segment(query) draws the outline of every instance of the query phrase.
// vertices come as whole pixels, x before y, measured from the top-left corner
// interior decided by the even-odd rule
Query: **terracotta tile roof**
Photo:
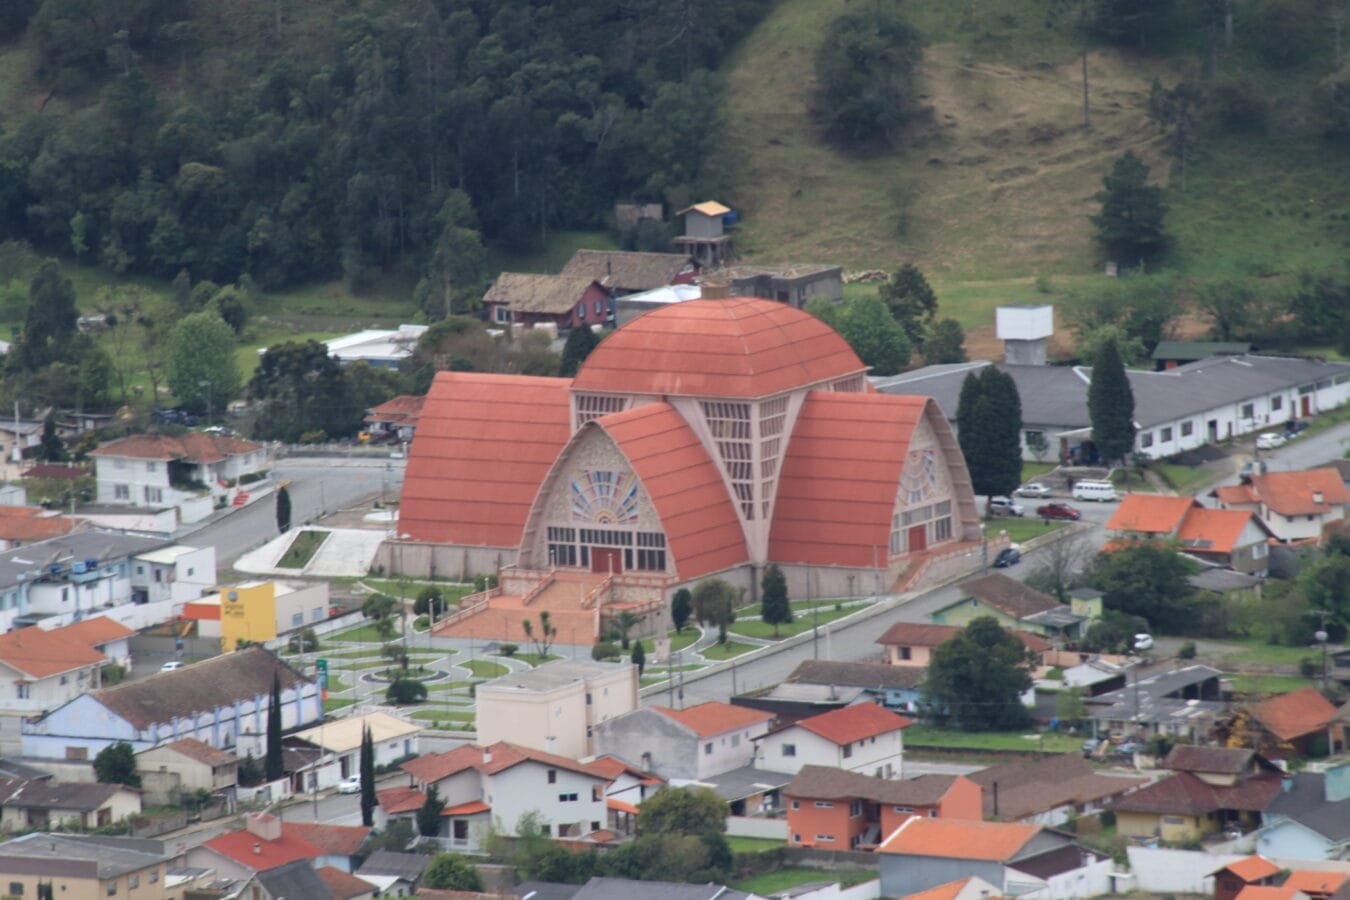
[[[1247,883],[1254,883],[1279,873],[1281,868],[1259,854],[1254,854],[1229,864],[1216,871],[1228,871]]]
[[[686,581],[740,564],[748,559],[742,528],[719,470],[685,420],[668,403],[654,403],[603,417],[595,421],[614,441],[634,469],[657,512],[680,579]]]
[[[44,631],[35,625],[0,634],[0,661],[29,678],[40,679],[81,668],[100,665],[106,661],[106,656],[82,641],[73,641],[55,631]]]
[[[393,424],[402,424],[417,425],[426,396],[420,395],[400,395],[369,409],[365,422],[385,422]]]
[[[1260,501],[1249,484],[1241,484],[1240,485],[1220,486],[1213,491],[1214,496],[1222,503],[1226,505],[1234,505],[1255,504]]]
[[[331,896],[336,900],[346,900],[367,895],[373,895],[378,887],[356,876],[330,866],[317,868],[316,873],[331,892]]]
[[[47,510],[40,507],[0,507],[0,540],[23,543],[44,540],[68,534],[77,524],[77,520],[61,515],[50,515]]]
[[[843,745],[903,729],[913,724],[912,720],[872,703],[862,703],[844,707],[799,720],[791,727],[801,727],[837,745]]]
[[[299,839],[320,849],[324,855],[339,856],[351,856],[357,853],[359,849],[371,832],[372,828],[360,826],[339,826],[335,825],[282,821],[282,837]]]
[[[1323,730],[1336,714],[1336,707],[1313,687],[1308,687],[1271,698],[1256,705],[1251,709],[1252,716],[1268,731],[1281,740],[1288,741],[1315,732]]]
[[[416,540],[480,546],[516,548],[537,491],[571,434],[568,379],[476,373],[439,372],[426,398],[406,468],[398,530]]]
[[[139,729],[145,729],[151,725],[231,706],[237,701],[268,695],[272,687],[273,672],[278,673],[283,690],[305,683],[305,679],[265,648],[255,646],[219,656],[172,671],[155,673],[145,678],[92,692],[88,695]]]
[[[253,871],[264,871],[299,860],[314,860],[325,854],[321,849],[296,836],[283,833],[279,840],[264,840],[245,829],[223,834],[204,842],[203,845]]]
[[[560,315],[571,313],[592,285],[604,290],[594,279],[578,276],[501,272],[483,298],[483,303],[504,305],[514,312]]]
[[[979,600],[1016,619],[1021,619],[1044,611],[1056,609],[1062,606],[1056,599],[1033,589],[1014,579],[1000,573],[995,572],[960,583],[960,589],[965,595]]]
[[[1108,530],[1154,535],[1173,535],[1180,526],[1188,510],[1199,504],[1193,497],[1177,497],[1147,494],[1127,494],[1106,526]]]
[[[709,737],[773,720],[773,714],[717,701],[710,701],[680,710],[652,705],[651,709],[689,728],[701,737]]]
[[[601,756],[586,764],[591,770],[603,775],[612,782],[621,775],[626,773],[645,783],[663,783],[664,779],[635,767],[613,756]]]
[[[471,801],[443,808],[441,814],[443,816],[464,816],[481,814],[490,811],[491,807],[487,803],[480,801]]]
[[[379,790],[376,794],[377,803],[388,815],[392,815],[416,811],[424,805],[426,798],[425,793],[414,788],[406,787],[395,787]]]
[[[52,631],[71,640],[75,640],[96,648],[118,640],[134,637],[136,632],[117,621],[106,616],[94,616]]]
[[[188,432],[178,436],[160,435],[132,435],[105,444],[88,454],[94,457],[121,457],[158,460],[184,460],[196,463],[211,463],[223,461],[226,457],[250,453],[263,449],[261,444],[229,436],[208,434],[201,432]]]
[[[1031,761],[1006,763],[972,773],[966,777],[983,788],[983,809],[986,817],[1010,820],[1019,820],[1070,805],[1081,807],[1123,794],[1146,783],[1145,778],[1126,778],[1101,774],[1078,754],[1062,754]],[[997,784],[997,802],[994,795]]]
[[[476,745],[465,745],[445,753],[424,754],[401,765],[401,769],[423,784],[432,784],[470,768],[487,775],[492,775],[528,761],[571,771],[606,781],[610,780],[603,769],[592,768],[589,764],[565,757],[506,742],[498,742],[486,748]]]
[[[559,273],[564,276],[581,277],[599,282],[604,286],[623,291],[645,291],[676,283],[680,276],[693,270],[692,260],[685,254],[623,251],[607,251],[578,249]]]
[[[1331,895],[1350,879],[1350,874],[1343,871],[1300,870],[1293,870],[1281,886],[1294,889],[1310,895]]]
[[[659,308],[632,321],[602,342],[583,364],[574,382],[576,390],[709,397],[760,397],[864,372],[865,367],[846,342],[831,328],[816,317],[781,302],[742,297],[724,299],[694,300]]]
[[[813,765],[805,765],[781,791],[784,796],[805,799],[833,800],[859,798],[881,803],[925,807],[936,806],[961,776],[928,775],[902,780],[890,780],[832,767]]]
[[[1249,885],[1237,893],[1235,900],[1291,900],[1295,895],[1295,889],[1287,886]]]
[[[944,884],[915,893],[906,895],[902,900],[955,900],[975,877],[971,876]],[[994,897],[986,897],[982,896],[982,900],[994,900]]]
[[[78,478],[93,475],[91,469],[84,467],[46,463],[34,465],[23,471],[21,478],[53,478],[73,480]]]
[[[1245,771],[1252,762],[1256,754],[1254,750],[1242,748],[1208,747],[1179,744],[1170,749],[1161,766],[1169,770],[1213,774],[1236,775]]]
[[[624,812],[634,815],[640,814],[639,808],[635,805],[619,799],[611,797],[606,799],[606,803],[607,809]]]
[[[837,393],[811,392],[802,406],[782,464],[769,539],[769,557],[783,564],[795,563],[868,567],[885,564],[888,555],[891,517],[906,451],[918,421],[931,409],[928,421],[940,430],[948,427],[930,400],[922,397]]]
[[[1350,493],[1336,468],[1319,468],[1309,470],[1268,472],[1251,478],[1251,491],[1268,508],[1284,516],[1325,514],[1333,506],[1350,504]],[[1314,495],[1319,493],[1322,499],[1315,499]]]
[[[892,625],[875,643],[890,646],[936,647],[960,633],[963,629],[958,626],[902,622]]]
[[[954,819],[916,817],[908,820],[879,846],[878,852],[955,859],[964,859],[1003,862],[1009,861],[1041,831],[1040,826],[1015,823],[980,822]]]
[[[1199,506],[1188,511],[1176,535],[1182,549],[1196,552],[1230,554],[1236,549],[1242,533],[1251,521],[1260,522],[1250,511],[1209,509]]]
[[[183,738],[153,749],[167,749],[200,763],[214,768],[238,763],[239,759],[236,755],[227,751],[218,749],[196,738]]]
[[[1170,777],[1163,778],[1118,799],[1110,806],[1117,811],[1150,813],[1161,815],[1205,815],[1221,810],[1233,810],[1253,812],[1262,812],[1281,790],[1282,778],[1276,775],[1262,775],[1245,779],[1232,786],[1210,785],[1189,772],[1182,772]]]

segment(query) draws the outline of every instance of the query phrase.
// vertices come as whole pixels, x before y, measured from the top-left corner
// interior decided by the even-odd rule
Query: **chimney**
[[[253,846],[253,851],[255,855],[261,855],[261,844],[255,842]]]
[[[1016,306],[1001,306],[996,309],[996,329],[998,338],[1003,341],[1005,350],[1005,362],[1010,365],[1046,365],[1046,342],[1053,334],[1053,305],[1021,305]]]
[[[491,748],[484,747],[482,751],[482,763],[485,765],[491,764],[493,756]]]
[[[247,832],[264,841],[270,841],[279,840],[281,836],[281,821],[278,817],[264,813],[250,813],[246,816],[245,825]]]
[[[1312,498],[1314,503],[1321,505],[1324,501],[1324,496],[1323,492],[1319,490],[1315,490],[1312,494]]]
[[[716,279],[705,279],[701,282],[701,299],[726,299],[730,297],[731,293],[731,288],[730,283],[724,280]]]

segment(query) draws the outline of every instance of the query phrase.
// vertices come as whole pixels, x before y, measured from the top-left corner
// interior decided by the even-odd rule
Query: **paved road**
[[[1307,437],[1300,437],[1273,451],[1264,451],[1262,456],[1271,470],[1292,470],[1310,468],[1344,457],[1350,446],[1350,423],[1344,423]]]

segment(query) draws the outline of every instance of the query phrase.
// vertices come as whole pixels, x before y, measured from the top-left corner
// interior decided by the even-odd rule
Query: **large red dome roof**
[[[780,302],[746,297],[685,301],[643,315],[605,339],[589,356],[573,382],[574,390],[618,393],[750,398],[769,395],[863,372],[866,367],[839,334],[816,317]]]

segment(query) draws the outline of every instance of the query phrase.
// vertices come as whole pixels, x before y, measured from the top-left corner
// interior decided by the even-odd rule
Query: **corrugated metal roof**
[[[515,548],[539,486],[570,436],[569,379],[479,373],[439,372],[427,396],[410,453],[402,496],[399,531],[416,540]]]
[[[577,390],[638,394],[755,398],[863,372],[866,368],[846,342],[835,331],[816,317],[779,302],[753,298],[697,299],[657,309],[637,319],[607,338],[586,360],[573,384]]]

